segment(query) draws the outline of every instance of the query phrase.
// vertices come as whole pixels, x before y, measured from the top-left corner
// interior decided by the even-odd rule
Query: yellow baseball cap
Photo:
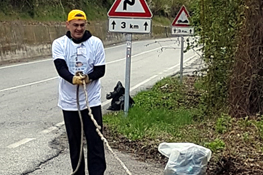
[[[86,15],[84,11],[76,9],[73,10],[69,12],[67,21],[70,21],[75,19],[79,19],[86,20]]]

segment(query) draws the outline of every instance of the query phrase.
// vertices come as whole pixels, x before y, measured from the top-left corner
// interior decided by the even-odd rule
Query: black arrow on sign
[[[147,30],[148,24],[147,22],[144,23],[145,28],[145,32]]]
[[[129,1],[131,0],[125,0],[123,6],[123,10],[127,10],[127,4],[131,5],[131,6],[135,4],[135,0]]]
[[[114,20],[112,23],[113,29],[114,30],[116,24]]]

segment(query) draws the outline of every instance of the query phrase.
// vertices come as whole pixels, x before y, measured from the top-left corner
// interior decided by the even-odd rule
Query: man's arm
[[[67,38],[64,37],[64,40],[61,38],[54,40],[52,44],[52,55],[56,69],[58,73],[60,76],[61,77],[70,83],[73,84],[73,79],[74,75],[72,75],[69,71],[68,67],[65,60],[64,59],[64,50],[62,46],[63,44],[61,43],[65,43]]]
[[[91,81],[96,80],[97,80],[102,77],[104,76],[105,72],[105,65],[102,65],[98,66],[94,66],[93,70],[94,71],[89,74],[88,75],[88,76]]]
[[[72,84],[73,75],[69,72],[68,67],[64,59],[55,59],[54,62],[56,69],[59,75],[64,79]]]

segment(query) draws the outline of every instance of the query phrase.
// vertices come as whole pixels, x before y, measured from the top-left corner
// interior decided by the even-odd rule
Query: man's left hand
[[[88,75],[86,75],[81,72],[76,72],[75,76],[76,75],[82,78],[80,79],[83,80],[84,80],[86,84],[90,83],[91,82]]]

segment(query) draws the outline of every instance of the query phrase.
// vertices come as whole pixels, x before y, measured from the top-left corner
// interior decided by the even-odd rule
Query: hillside
[[[11,0],[2,0],[0,8],[0,21],[22,20],[29,21],[27,20],[34,21],[65,21],[68,12],[72,9],[78,8],[83,10],[87,15],[89,21],[106,20],[107,18],[107,13],[115,0],[96,0],[98,1],[84,0],[77,1],[69,0],[27,0],[23,1]],[[158,23],[169,25],[182,5],[188,6],[190,1],[189,0],[179,1],[181,0],[176,1],[164,0],[161,3],[157,0],[147,0],[148,5],[152,12],[154,16],[153,20]]]

